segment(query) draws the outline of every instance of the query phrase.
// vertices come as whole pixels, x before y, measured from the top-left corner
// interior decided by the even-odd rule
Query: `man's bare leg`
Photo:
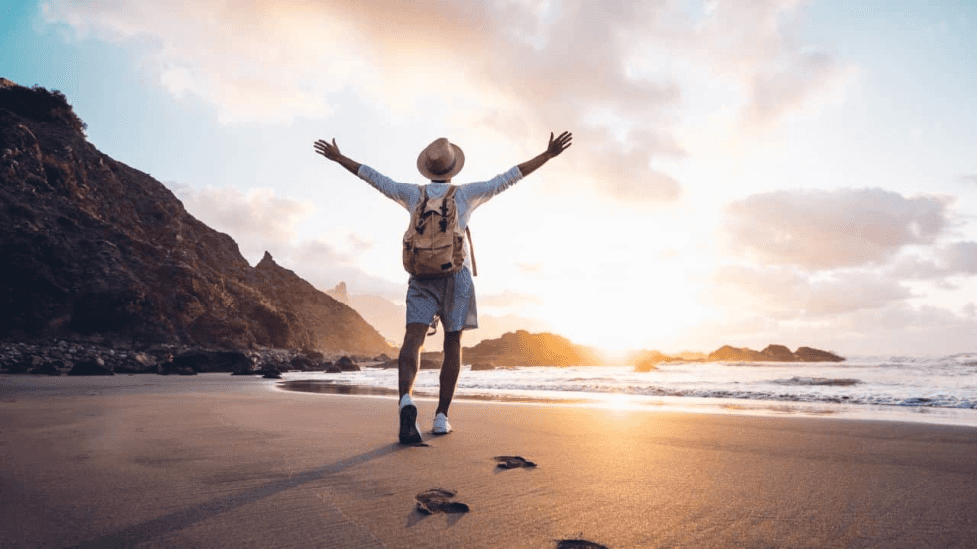
[[[399,394],[400,398],[411,392],[419,367],[419,351],[425,341],[428,325],[421,323],[411,323],[407,325],[403,344],[401,348],[398,361],[399,371]]]
[[[453,398],[459,375],[461,363],[461,339],[462,331],[446,332],[444,338],[444,358],[440,374],[439,404],[435,414],[443,413],[447,416],[448,409]]]

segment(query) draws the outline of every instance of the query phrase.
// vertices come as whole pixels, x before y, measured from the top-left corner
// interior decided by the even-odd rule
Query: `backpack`
[[[426,186],[421,186],[421,197],[417,207],[411,216],[411,221],[403,239],[403,264],[406,271],[415,277],[424,278],[436,278],[447,277],[462,269],[464,262],[464,249],[466,233],[470,243],[470,231],[460,229],[456,204],[454,198],[457,186],[450,186],[447,192],[440,198],[428,198]],[[474,255],[472,247],[473,271],[474,269]]]

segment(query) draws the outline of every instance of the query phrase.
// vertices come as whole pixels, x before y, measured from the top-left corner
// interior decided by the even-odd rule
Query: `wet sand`
[[[191,377],[119,376],[108,378],[48,378],[0,375],[0,547],[556,547],[559,539],[584,539],[612,548],[647,547],[973,547],[977,542],[977,428],[828,419],[698,415],[653,411],[597,410],[568,406],[459,401],[450,410],[455,433],[441,437],[426,436],[426,448],[396,445],[396,398],[284,392],[273,389],[276,381],[212,374]],[[437,487],[448,491],[470,511],[426,514],[418,509],[418,495]],[[497,456],[521,456],[537,467],[500,468]],[[435,402],[419,401],[422,428],[429,429]]]

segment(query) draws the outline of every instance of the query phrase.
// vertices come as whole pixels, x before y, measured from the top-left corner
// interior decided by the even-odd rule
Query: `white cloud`
[[[794,30],[784,22],[799,12],[797,1],[714,2],[704,21],[691,17],[679,3],[610,0],[598,3],[580,2],[432,0],[423,2],[356,0],[229,3],[215,0],[122,1],[78,2],[51,0],[43,4],[46,19],[107,40],[121,42],[138,39],[157,46],[147,64],[173,95],[194,94],[216,105],[222,121],[242,123],[288,122],[297,117],[327,117],[336,107],[338,92],[349,89],[365,100],[396,110],[437,102],[450,111],[467,111],[505,129],[504,135],[541,133],[568,128],[576,132],[578,145],[568,161],[577,182],[607,191],[624,201],[674,201],[681,193],[681,183],[660,166],[661,158],[681,158],[682,148],[675,138],[683,94],[681,63],[709,65],[718,78],[730,79],[746,91],[747,104],[740,106],[754,119],[770,125],[825,85],[839,64],[830,56],[793,43]],[[591,114],[597,109],[628,125],[622,140],[613,135],[616,124],[594,126]],[[658,67],[637,72],[636,66]]]
[[[838,271],[827,277],[813,278],[803,272],[793,268],[777,267],[755,268],[741,267],[726,267],[717,270],[713,277],[714,288],[712,301],[725,309],[754,311],[781,320],[823,318],[865,309],[877,309],[906,299],[912,296],[909,290],[895,281],[879,277],[876,273],[865,271]]]
[[[952,243],[940,250],[939,256],[949,272],[973,275],[977,275],[977,242],[958,242]]]
[[[297,226],[315,211],[315,206],[310,202],[277,197],[274,190],[266,188],[252,189],[245,192],[234,188],[208,188],[197,190],[185,185],[170,185],[191,214],[215,229],[230,234],[241,241],[242,250],[246,250],[246,255],[253,255],[256,249],[285,244],[299,237]]]
[[[777,191],[753,195],[727,206],[722,228],[736,251],[747,253],[767,264],[793,265],[814,270],[884,263],[907,245],[931,245],[948,227],[948,197],[922,196],[907,198],[895,192],[876,189],[843,189],[832,191]]]

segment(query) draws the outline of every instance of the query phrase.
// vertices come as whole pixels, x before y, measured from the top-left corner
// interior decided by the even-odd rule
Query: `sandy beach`
[[[559,539],[583,539],[612,548],[647,547],[973,547],[977,542],[977,428],[830,419],[753,417],[596,409],[567,406],[457,401],[450,410],[454,434],[427,438],[426,448],[395,445],[396,399],[277,391],[275,381],[210,374],[189,378],[142,375],[87,379],[0,375],[0,547],[556,547]],[[470,512],[426,515],[417,510],[415,495],[433,488],[451,489]],[[493,458],[500,455],[521,456],[539,466],[502,470]],[[420,400],[422,427],[429,430],[435,402]]]

